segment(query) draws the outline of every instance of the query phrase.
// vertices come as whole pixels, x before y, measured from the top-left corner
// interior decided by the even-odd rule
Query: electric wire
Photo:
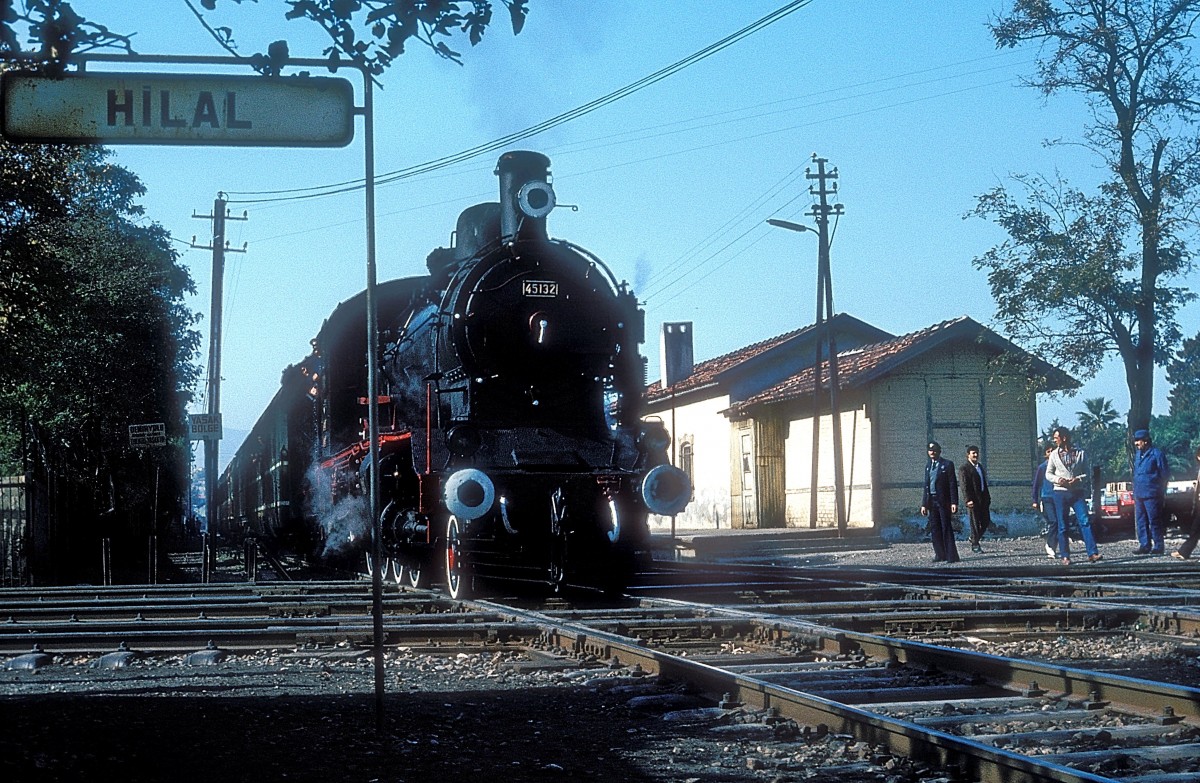
[[[813,0],[793,0],[740,30],[658,71],[608,94],[537,124],[492,141],[431,161],[379,175],[375,178],[378,185],[412,177],[440,169],[505,147],[576,119],[638,92],[718,53],[810,4]],[[365,177],[325,186],[325,190],[314,192],[314,188],[291,189],[283,191],[251,191],[231,192],[230,195],[251,196],[268,196],[264,198],[231,199],[230,203],[257,203],[299,200],[352,191],[365,187]]]

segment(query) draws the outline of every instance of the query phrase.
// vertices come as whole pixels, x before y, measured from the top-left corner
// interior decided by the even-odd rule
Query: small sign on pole
[[[223,436],[221,413],[211,414],[190,414],[188,418],[189,432],[189,440],[221,440]]]
[[[164,423],[129,425],[129,432],[130,446],[134,448],[150,448],[166,445],[166,432]]]

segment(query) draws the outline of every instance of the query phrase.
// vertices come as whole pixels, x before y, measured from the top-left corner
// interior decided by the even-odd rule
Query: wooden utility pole
[[[827,159],[820,158],[814,153],[811,160],[818,167],[815,175],[811,169],[806,170],[806,178],[816,181],[816,185],[810,187],[810,193],[820,199],[806,214],[814,219],[818,228],[818,265],[816,330],[817,338],[816,362],[814,372],[812,482],[810,513],[810,525],[815,527],[817,503],[818,471],[818,458],[820,442],[820,417],[822,384],[822,338],[825,342],[829,371],[829,402],[831,410],[836,525],[840,535],[845,535],[847,523],[844,492],[844,472],[838,395],[839,385],[836,338],[830,322],[833,316],[833,301],[830,265],[830,249],[829,218],[843,215],[843,204],[829,204],[828,198],[837,194],[837,169],[826,170]]]
[[[220,413],[220,379],[224,259],[226,252],[245,252],[245,248],[239,249],[230,248],[225,235],[226,220],[246,220],[248,216],[235,217],[228,215],[226,200],[223,193],[217,193],[211,215],[193,215],[193,219],[212,219],[213,235],[211,246],[197,245],[193,237],[192,248],[212,250],[212,268],[207,394],[207,412],[216,419]],[[219,440],[205,439],[204,444],[206,511],[204,525],[201,530],[202,546],[202,581],[208,583],[210,574],[211,557],[209,532],[211,523],[215,521],[214,514],[219,458]]]

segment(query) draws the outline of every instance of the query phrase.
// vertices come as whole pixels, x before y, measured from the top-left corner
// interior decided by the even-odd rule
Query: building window
[[[679,466],[687,475],[691,486],[695,487],[695,480],[693,466],[693,444],[690,442],[684,442],[680,447],[679,458],[680,462]]]
[[[749,481],[752,471],[752,441],[750,433],[741,435],[741,452],[742,470],[744,478],[744,486],[749,486]]]

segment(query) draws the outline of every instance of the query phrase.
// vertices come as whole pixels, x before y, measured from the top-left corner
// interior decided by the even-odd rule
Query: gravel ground
[[[493,777],[506,781],[789,781],[844,782],[852,769],[855,779],[906,782],[938,779],[939,775],[841,736],[804,730],[767,713],[717,707],[669,683],[625,669],[541,667],[520,653],[462,654],[446,660],[401,650],[388,656],[382,731],[375,730],[373,663],[350,651],[328,655],[265,653],[202,667],[185,667],[179,659],[142,659],[120,669],[96,669],[84,661],[61,661],[34,671],[0,671],[0,777],[9,781],[209,781],[213,780],[362,781],[458,781]]]
[[[676,686],[626,669],[549,664],[514,651],[438,658],[403,649],[388,653],[382,727],[377,730],[373,662],[360,651],[344,649],[324,653],[273,651],[229,658],[211,665],[186,665],[182,658],[140,658],[121,668],[96,668],[92,659],[63,660],[35,670],[0,669],[0,779],[7,781],[312,781],[350,783],[479,780],[487,777],[506,782],[589,780],[688,783],[715,781],[932,783],[946,780],[943,773],[914,765],[847,737],[795,725],[763,712],[719,709]],[[1058,642],[1023,642],[1003,649],[975,639],[975,649],[1060,661],[1067,649],[1075,666],[1106,661],[1133,676],[1172,669],[1192,685],[1200,676],[1198,651],[1117,639],[1074,637]],[[762,554],[755,560],[796,565],[907,565],[930,569],[928,543],[899,542],[881,550]],[[985,541],[982,555],[962,547],[963,563],[936,568],[1036,566],[1063,570],[1045,556],[1038,538]],[[1133,557],[1131,541],[1104,544],[1105,562],[1166,560]]]
[[[388,652],[381,731],[376,729],[373,661],[363,652],[344,649],[326,653],[273,651],[230,657],[209,665],[187,665],[181,657],[145,657],[118,668],[98,668],[91,659],[61,659],[36,670],[0,670],[0,779],[11,781],[194,781],[233,780],[381,782],[479,780],[487,777],[505,781],[771,781],[926,783],[946,780],[945,775],[817,727],[801,727],[760,710],[722,709],[670,683],[626,669],[544,662],[514,651],[435,657],[403,649]],[[1150,670],[1179,655],[1168,646],[1099,639],[1001,650],[980,641],[976,648],[1054,659],[1053,651],[1071,646],[1076,660],[1121,657],[1131,665]],[[1200,656],[1194,656],[1191,672],[1200,672]]]

